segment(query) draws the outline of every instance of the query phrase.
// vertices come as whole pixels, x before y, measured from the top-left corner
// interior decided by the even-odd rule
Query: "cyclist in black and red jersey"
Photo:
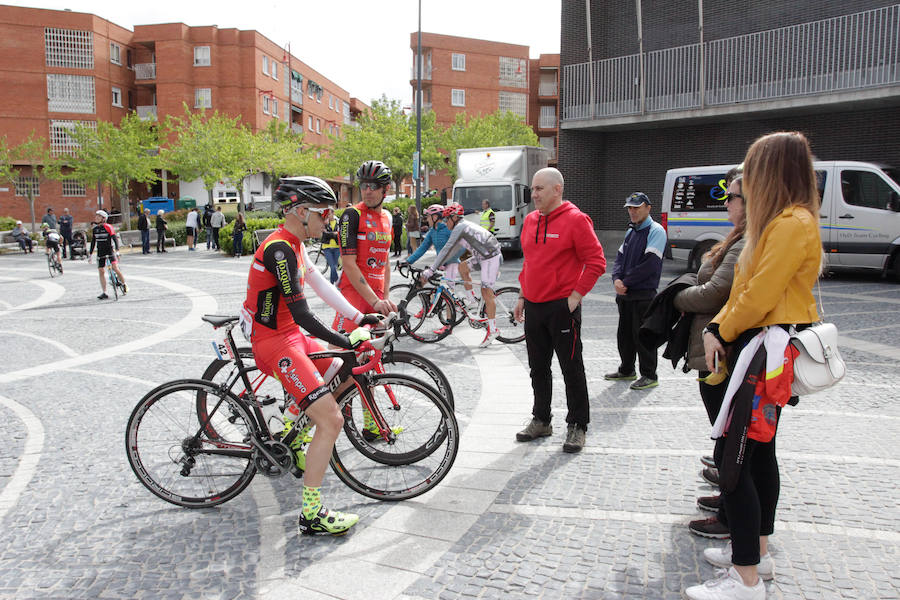
[[[367,329],[359,327],[348,336],[331,329],[319,320],[310,309],[304,291],[304,282],[308,281],[317,295],[356,326],[379,323],[378,314],[364,314],[352,306],[315,267],[305,250],[304,241],[309,238],[318,239],[333,214],[337,201],[331,186],[316,177],[291,177],[281,179],[275,197],[282,207],[286,221],[262,242],[254,255],[248,279],[247,296],[241,311],[241,326],[251,343],[257,367],[264,373],[277,379],[293,399],[284,418],[297,417],[301,409],[309,418],[315,431],[306,453],[296,455],[297,464],[305,470],[302,505],[298,526],[301,533],[343,534],[358,521],[358,515],[324,509],[320,492],[320,486],[336,440],[345,421],[328,386],[342,365],[340,359],[330,358],[312,361],[307,354],[324,350],[320,344],[299,330],[297,325],[324,342],[345,349],[366,349]],[[349,379],[334,392],[339,393],[354,380]]]
[[[114,270],[123,286],[123,293],[127,293],[128,287],[125,283],[125,279],[118,265],[118,256],[119,244],[115,229],[107,222],[108,214],[103,210],[97,210],[92,231],[92,236],[88,260],[92,262],[94,249],[97,249],[99,276],[102,292],[97,298],[102,300],[108,298],[107,292],[107,283],[105,268],[108,261],[110,267]]]

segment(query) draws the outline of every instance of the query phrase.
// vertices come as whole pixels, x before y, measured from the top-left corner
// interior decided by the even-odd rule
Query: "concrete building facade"
[[[776,130],[798,130],[808,135],[818,160],[850,159],[900,165],[900,4],[883,0],[808,0],[789,3],[767,0],[750,3],[738,0],[702,4],[692,0],[642,0],[640,21],[633,1],[586,2],[566,0],[562,3],[559,167],[566,178],[566,197],[589,213],[600,230],[624,231],[628,219],[622,205],[627,194],[639,189],[649,194],[658,215],[665,173],[671,168],[740,162],[754,138]]]

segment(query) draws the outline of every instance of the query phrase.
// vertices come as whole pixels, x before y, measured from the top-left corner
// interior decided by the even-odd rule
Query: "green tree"
[[[238,182],[254,170],[253,161],[252,133],[240,123],[240,117],[231,118],[215,112],[210,116],[203,111],[192,113],[185,103],[184,108],[185,114],[181,117],[169,116],[166,120],[164,129],[168,144],[161,152],[162,166],[185,182],[200,178],[208,194],[208,202],[212,203],[212,191],[217,182],[223,180]]]
[[[31,166],[32,175],[38,179],[38,187],[42,181],[51,176],[47,171],[47,166],[51,161],[46,139],[37,135],[32,130],[27,139],[17,146],[10,146],[5,135],[0,141],[0,181],[8,181],[15,189],[17,180],[21,172],[15,165],[27,164]],[[33,185],[25,185],[25,196],[29,205],[31,220],[31,228],[32,232],[36,231],[35,198]]]
[[[256,135],[256,154],[262,161],[262,169],[271,179],[273,187],[277,185],[278,177],[285,175],[311,175],[325,179],[336,176],[341,173],[327,156],[327,152],[319,146],[302,146],[303,135],[292,130],[287,123],[273,118],[265,128],[258,131]]]
[[[497,147],[502,146],[529,145],[533,146],[538,144],[538,138],[530,126],[525,123],[520,116],[508,111],[498,111],[492,114],[468,117],[465,113],[458,113],[454,123],[441,134],[440,146],[447,154],[447,167],[451,180],[455,180],[457,175],[456,150],[462,148]]]
[[[391,169],[394,182],[398,189],[403,179],[412,174],[413,155],[416,149],[416,116],[404,114],[400,102],[383,97],[373,102],[371,111],[360,115],[358,128],[346,127],[342,138],[334,138],[330,153],[336,169],[342,173],[349,173],[352,178],[360,164],[366,160],[381,160]],[[436,131],[434,113],[430,111],[422,117],[422,164],[439,165],[443,159],[437,148],[438,135]]]
[[[151,184],[159,179],[158,171],[160,167],[158,131],[155,122],[141,119],[134,113],[129,113],[117,125],[106,121],[97,122],[96,128],[78,124],[70,134],[78,145],[72,154],[59,156],[53,163],[54,178],[60,179],[65,178],[78,180],[86,184],[99,181],[107,184],[120,195],[120,208],[123,218],[123,227],[128,228],[130,224],[129,188],[132,182]]]

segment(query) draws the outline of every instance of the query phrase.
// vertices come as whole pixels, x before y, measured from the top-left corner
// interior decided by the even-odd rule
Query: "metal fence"
[[[891,6],[829,19],[707,42],[643,53],[643,79],[640,54],[563,66],[562,79],[561,115],[563,122],[638,114],[645,112],[662,112],[846,91],[899,84],[900,78],[900,3]]]

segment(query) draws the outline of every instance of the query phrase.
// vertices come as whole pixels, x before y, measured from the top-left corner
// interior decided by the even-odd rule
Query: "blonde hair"
[[[800,132],[776,132],[758,138],[750,147],[744,160],[742,188],[745,199],[746,229],[744,234],[745,245],[737,262],[742,269],[748,268],[755,249],[766,227],[785,209],[792,206],[804,208],[811,213],[817,223],[819,218],[819,200],[811,150],[807,138]]]

